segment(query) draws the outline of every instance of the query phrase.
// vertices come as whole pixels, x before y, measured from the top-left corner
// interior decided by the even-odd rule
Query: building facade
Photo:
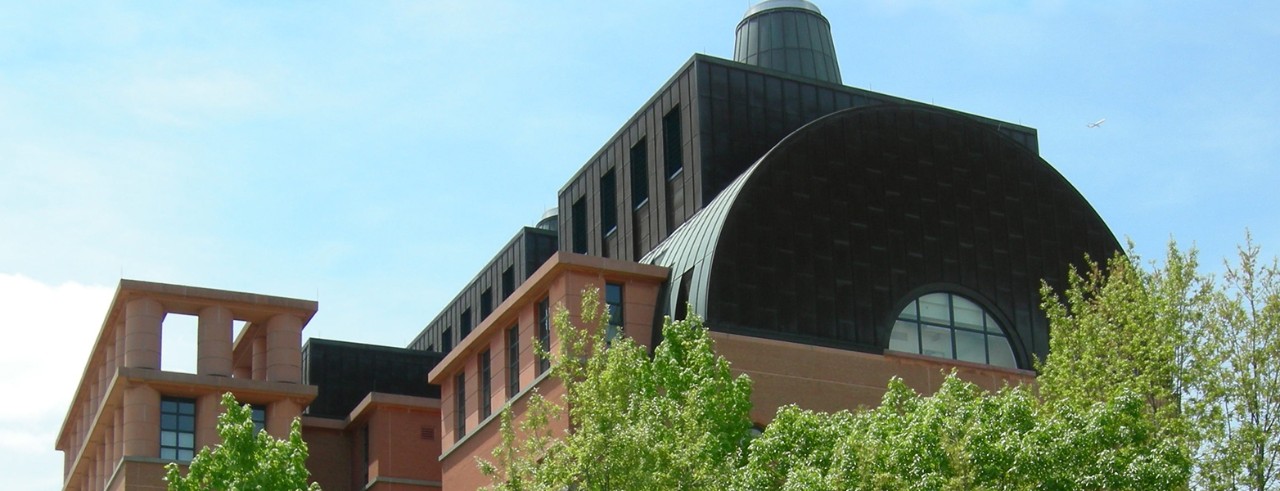
[[[313,477],[327,489],[472,489],[488,483],[474,464],[497,444],[497,415],[505,409],[520,414],[532,389],[553,396],[561,391],[533,344],[555,345],[550,318],[560,305],[575,319],[582,290],[597,287],[614,321],[607,327],[651,347],[661,341],[661,319],[701,315],[722,355],[754,381],[752,418],[763,427],[783,403],[829,411],[877,404],[890,377],[900,377],[919,391],[933,392],[948,371],[991,389],[1034,379],[1033,360],[1048,353],[1048,324],[1038,305],[1041,281],[1060,288],[1071,265],[1120,250],[1114,236],[1085,199],[1039,155],[1035,129],[842,85],[829,22],[815,5],[805,0],[767,0],[751,7],[737,28],[734,60],[694,54],[559,190],[557,212],[520,231],[404,349],[313,339],[302,348],[301,331],[316,309],[314,302],[123,280],[57,444],[67,457],[65,489],[149,489],[159,467],[211,442],[217,394],[227,390],[263,408],[266,429],[277,436],[291,418],[301,415]],[[200,315],[200,369],[194,375],[162,373],[151,343],[166,311]],[[230,341],[230,319],[248,322],[239,339]]]

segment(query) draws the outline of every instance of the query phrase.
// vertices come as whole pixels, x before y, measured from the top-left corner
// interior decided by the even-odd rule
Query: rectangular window
[[[478,357],[480,379],[479,382],[480,393],[479,397],[480,413],[480,419],[482,420],[490,415],[492,410],[491,401],[492,392],[491,381],[491,351],[486,348]]]
[[[666,175],[669,180],[682,170],[683,164],[681,121],[681,115],[679,106],[675,106],[663,117],[663,156]]]
[[[649,186],[646,139],[642,138],[631,148],[630,155],[632,208],[636,208],[649,199]]]
[[[486,288],[481,295],[481,299],[480,312],[481,310],[480,320],[482,321],[488,317],[493,311],[493,297],[491,288]]]
[[[606,237],[613,233],[617,228],[617,214],[616,197],[617,191],[615,169],[611,169],[600,178],[600,205],[602,237]]]
[[[451,351],[453,344],[452,332],[451,328],[445,328],[441,334],[441,340],[442,352],[447,353]]]
[[[171,398],[162,398],[160,412],[160,455],[162,459],[186,462],[191,461],[194,455],[195,419],[195,400],[191,399]]]
[[[544,299],[538,304],[537,311],[537,327],[538,341],[543,350],[547,351],[548,357],[538,357],[537,364],[537,373],[540,375],[550,369],[550,336],[549,299]]]
[[[470,308],[464,310],[460,316],[460,341],[468,336],[472,329],[472,314]]]
[[[606,328],[605,339],[606,343],[611,341],[622,332],[623,326],[623,288],[622,284],[607,283],[605,290],[605,301],[609,317],[608,324]]]
[[[266,408],[262,405],[252,405],[251,408],[252,413],[251,414],[255,434],[265,430],[266,418]]]
[[[587,238],[587,218],[584,198],[580,198],[573,203],[571,212],[572,226],[572,252],[580,254],[586,254],[588,249]]]
[[[459,372],[455,377],[454,381],[455,387],[455,442],[459,441],[465,435],[466,431],[465,372]]]
[[[520,355],[519,326],[516,325],[509,328],[506,333],[507,349],[507,399],[513,398],[519,393],[520,387],[519,375],[520,369]]]
[[[513,266],[508,266],[502,274],[502,299],[504,300],[514,293],[515,283],[514,271]]]

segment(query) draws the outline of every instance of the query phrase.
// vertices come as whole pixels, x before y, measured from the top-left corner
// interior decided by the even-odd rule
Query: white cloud
[[[112,288],[68,282],[58,285],[48,285],[19,274],[0,273],[0,328],[5,334],[5,342],[0,344],[0,392],[8,397],[21,394],[21,403],[0,404],[0,439],[6,442],[0,449],[0,460],[8,460],[4,455],[13,452],[32,452],[47,455],[52,463],[51,472],[56,472],[62,462],[53,450],[53,436],[58,431],[82,372],[113,292]]]

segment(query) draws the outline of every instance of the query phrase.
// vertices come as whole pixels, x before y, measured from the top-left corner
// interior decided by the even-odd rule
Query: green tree
[[[581,316],[586,329],[571,324],[568,313],[561,305],[553,319],[560,349],[553,355],[552,375],[565,385],[566,393],[562,406],[534,394],[521,424],[513,424],[509,408],[503,411],[501,430],[504,442],[494,450],[495,463],[481,462],[482,471],[493,477],[495,490],[562,489],[567,486],[583,490],[640,489],[723,489],[742,460],[752,424],[749,420],[751,383],[745,376],[733,377],[727,361],[715,354],[705,328],[697,318],[663,323],[663,340],[650,356],[647,349],[623,335],[607,343],[603,337],[608,313],[600,308],[597,289],[588,289],[583,296]],[[550,435],[547,429],[550,419],[565,412],[567,407],[570,431],[563,435]]]
[[[1140,396],[1127,392],[1082,409],[1044,403],[1025,387],[1011,387],[994,394],[950,375],[934,396],[920,396],[899,379],[892,380],[879,408],[826,415],[789,406],[782,408],[762,436],[750,444],[748,463],[742,470],[736,488],[746,490],[798,490],[823,489],[876,490],[1147,490],[1184,488],[1190,474],[1190,460],[1179,442],[1161,437]]]
[[[1213,290],[1204,321],[1193,346],[1200,370],[1192,391],[1198,400],[1192,409],[1202,436],[1197,483],[1205,489],[1220,490],[1243,489],[1261,491],[1280,489],[1280,268],[1274,258],[1268,263],[1260,259],[1260,248],[1247,236],[1245,245],[1238,250],[1238,264],[1226,264],[1221,284]]]
[[[1068,273],[1068,287],[1060,296],[1047,285],[1042,287],[1042,305],[1050,324],[1050,355],[1037,366],[1040,371],[1037,381],[1041,395],[1050,401],[1082,408],[1114,398],[1127,391],[1142,397],[1147,412],[1161,431],[1180,439],[1188,446],[1190,432],[1182,402],[1187,386],[1195,375],[1188,342],[1200,321],[1207,296],[1207,285],[1197,271],[1196,251],[1181,252],[1175,243],[1170,243],[1164,267],[1143,268],[1137,254],[1116,255],[1107,262],[1105,269],[1089,259],[1084,273],[1072,268]]]
[[[294,418],[288,439],[277,440],[264,431],[254,432],[251,406],[238,405],[233,395],[226,392],[221,402],[226,411],[218,418],[217,431],[223,443],[213,448],[204,448],[192,459],[184,476],[177,464],[171,463],[166,466],[166,479],[169,491],[185,491],[292,490],[320,490],[319,484],[307,483],[309,475],[305,463],[308,453],[306,443],[302,440],[300,421]]]

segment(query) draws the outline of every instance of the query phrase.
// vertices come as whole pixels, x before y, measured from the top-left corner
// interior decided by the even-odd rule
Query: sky
[[[13,489],[50,490],[61,487],[62,457],[54,442],[116,284],[126,278],[319,300],[320,309],[303,336],[405,346],[516,232],[555,205],[557,190],[694,53],[731,58],[734,29],[749,1],[651,0],[640,2],[559,1],[171,2],[0,2],[0,333],[0,394],[0,479]],[[1159,258],[1170,239],[1199,248],[1206,272],[1217,271],[1249,230],[1268,258],[1280,247],[1277,187],[1280,182],[1280,2],[1107,1],[819,0],[831,24],[845,84],[1037,128],[1041,154],[1085,196],[1121,240],[1132,239],[1143,258]],[[194,321],[173,315],[165,324],[164,368],[189,372],[194,365]]]

